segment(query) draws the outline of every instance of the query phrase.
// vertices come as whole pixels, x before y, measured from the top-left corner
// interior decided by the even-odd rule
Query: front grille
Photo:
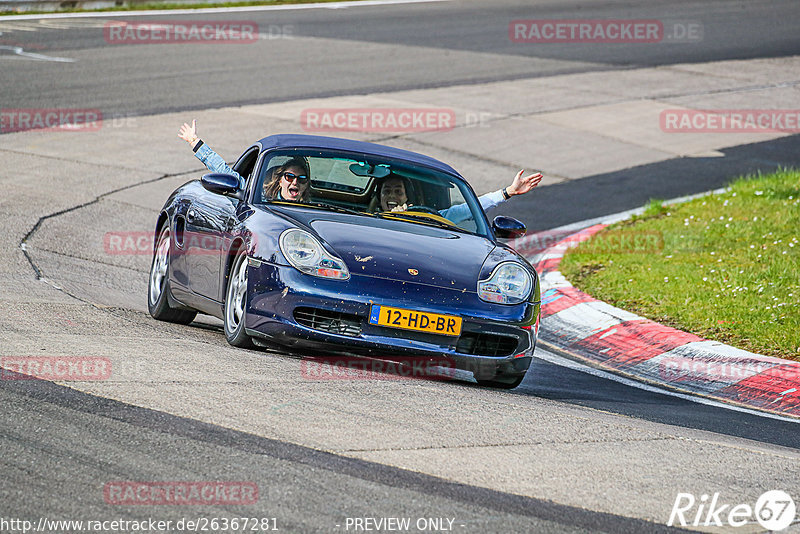
[[[294,318],[301,325],[309,328],[352,337],[358,337],[361,333],[361,317],[357,315],[347,314],[323,309],[306,307],[299,307],[294,310]]]
[[[458,341],[456,351],[460,353],[477,355],[482,356],[506,356],[512,354],[518,345],[518,338],[511,336],[487,333],[467,332],[463,332]]]

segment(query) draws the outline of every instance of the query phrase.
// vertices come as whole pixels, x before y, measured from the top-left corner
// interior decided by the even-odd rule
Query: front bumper
[[[258,267],[248,267],[248,303],[245,324],[247,334],[286,347],[335,354],[354,354],[375,358],[430,357],[436,361],[444,357],[458,369],[469,371],[479,380],[488,380],[500,376],[522,376],[529,366],[535,345],[539,303],[523,303],[514,307],[482,302],[474,291],[455,290],[353,274],[348,281],[323,279],[303,274],[292,267],[276,265],[264,262]],[[448,336],[397,329],[370,324],[368,320],[371,304],[384,305],[463,317],[461,336]]]

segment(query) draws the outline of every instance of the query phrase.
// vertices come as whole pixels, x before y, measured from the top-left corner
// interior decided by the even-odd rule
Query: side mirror
[[[201,182],[205,189],[213,193],[240,198],[241,191],[239,188],[239,179],[231,175],[220,173],[211,173],[201,176]]]
[[[496,236],[499,238],[509,239],[518,238],[524,236],[527,230],[525,225],[520,220],[505,216],[498,216],[493,219],[492,227]]]

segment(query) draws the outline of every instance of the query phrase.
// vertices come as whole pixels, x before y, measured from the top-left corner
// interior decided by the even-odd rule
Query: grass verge
[[[139,3],[132,3],[127,0],[123,0],[125,5],[92,9],[64,8],[53,11],[0,11],[0,21],[2,16],[65,13],[120,12],[129,11],[152,10],[198,9],[209,8],[240,7],[265,6],[295,4],[339,2],[343,0],[273,0],[220,2],[198,3],[145,2]],[[66,0],[63,4],[70,4]]]
[[[677,205],[665,206],[659,201],[651,201],[644,214],[605,229],[590,240],[569,251],[562,261],[560,270],[575,286],[594,297],[667,325],[760,354],[800,361],[800,170],[781,170],[772,174],[743,177],[733,182],[725,193],[707,196]]]

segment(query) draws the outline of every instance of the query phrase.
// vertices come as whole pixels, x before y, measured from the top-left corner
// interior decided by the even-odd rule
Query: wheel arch
[[[165,222],[169,222],[169,216],[166,211],[162,211],[159,215],[155,226],[153,246],[154,250],[158,243],[157,243],[160,231]]]
[[[224,269],[224,282],[222,296],[223,294],[223,305],[227,297],[227,288],[234,261],[239,252],[246,249],[246,244],[243,238],[238,235],[232,242],[227,255],[226,256],[226,261]]]

